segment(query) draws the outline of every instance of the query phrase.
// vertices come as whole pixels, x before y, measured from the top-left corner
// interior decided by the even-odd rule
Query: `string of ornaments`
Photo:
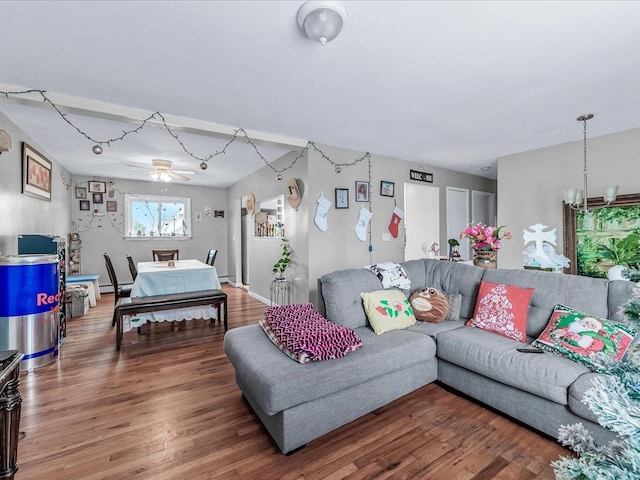
[[[222,149],[203,156],[198,155],[191,151],[167,123],[165,116],[159,111],[154,112],[144,119],[134,128],[122,131],[121,135],[106,139],[96,139],[76,125],[69,119],[69,115],[61,110],[46,94],[46,90],[38,89],[28,89],[16,91],[0,91],[0,95],[6,97],[38,94],[43,102],[49,104],[67,124],[93,144],[92,150],[94,154],[99,155],[103,153],[104,147],[116,142],[124,141],[127,136],[140,132],[150,121],[159,121],[167,132],[180,146],[187,155],[200,162],[199,166],[201,170],[207,170],[208,162],[218,156],[226,153],[227,148],[239,139],[246,141],[253,149],[262,162],[275,173],[277,180],[282,180],[284,172],[292,168],[298,160],[302,158],[311,148],[319,153],[321,157],[332,164],[336,173],[340,174],[342,168],[354,165],[371,157],[369,152],[350,162],[333,162],[313,141],[308,141],[306,145],[288,166],[279,169],[270,164],[260,152],[257,146],[243,128],[235,129],[234,133]]]

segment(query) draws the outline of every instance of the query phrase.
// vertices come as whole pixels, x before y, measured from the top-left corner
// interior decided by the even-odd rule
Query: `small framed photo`
[[[109,190],[107,193],[107,198],[113,199],[114,197],[115,199],[115,191],[113,190]]]
[[[107,200],[106,205],[106,211],[109,212],[117,212],[117,201],[113,201]]]
[[[106,193],[106,182],[94,181],[89,181],[88,184],[88,191],[91,193]]]
[[[75,190],[75,195],[77,199],[87,199],[87,191],[86,187],[76,187]]]
[[[101,193],[93,193],[92,196],[92,200],[94,204],[102,204],[103,202],[103,194]]]
[[[79,209],[82,211],[89,211],[90,209],[90,204],[89,200],[80,200],[79,203]]]
[[[364,181],[355,181],[356,195],[356,202],[369,202],[369,183]]]
[[[346,188],[335,188],[335,209],[349,209],[349,190]]]
[[[394,182],[385,181],[381,181],[380,186],[380,194],[381,196],[394,197],[394,186],[395,186]]]

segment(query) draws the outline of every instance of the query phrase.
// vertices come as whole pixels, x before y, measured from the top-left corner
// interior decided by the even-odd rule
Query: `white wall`
[[[18,253],[17,238],[19,234],[48,234],[66,237],[69,230],[70,221],[69,200],[71,193],[67,188],[61,176],[61,172],[70,184],[70,176],[60,165],[53,156],[22,131],[5,116],[0,112],[0,128],[6,130],[12,138],[13,149],[0,155],[0,255],[14,255]],[[52,186],[51,201],[42,200],[22,194],[22,142],[26,142],[52,162]]]
[[[79,232],[82,243],[81,258],[81,273],[100,273],[100,285],[111,285],[105,266],[103,254],[106,252],[110,254],[119,282],[124,283],[132,282],[125,255],[130,253],[135,261],[152,261],[151,249],[180,249],[180,259],[195,258],[205,262],[207,253],[210,248],[218,249],[215,265],[219,277],[227,277],[227,222],[228,214],[226,189],[190,185],[186,182],[172,182],[166,183],[116,179],[99,179],[107,182],[107,191],[114,190],[115,198],[107,198],[106,193],[103,201],[116,200],[119,210],[115,213],[107,213],[103,216],[94,216],[92,212],[79,211],[79,201],[74,194],[67,206],[72,213],[72,219],[75,229]],[[168,237],[139,240],[124,239],[124,194],[159,195],[186,197],[191,197],[192,239],[179,240],[174,237]],[[204,215],[204,207],[225,211],[225,218]],[[89,177],[73,177],[73,191],[76,186],[86,187]],[[194,218],[196,212],[202,213],[202,222],[196,222]]]
[[[498,224],[507,226],[514,235],[512,240],[504,242],[498,257],[498,267],[503,268],[522,268],[522,253],[524,246],[522,237],[523,229],[535,223],[541,223],[557,229],[558,252],[564,252],[562,211],[563,201],[563,189],[569,187],[582,187],[583,157],[583,139],[576,141],[498,158]],[[588,177],[589,197],[602,196],[602,189],[605,185],[619,184],[619,194],[631,194],[640,192],[638,157],[640,150],[640,128],[603,136],[588,138]]]

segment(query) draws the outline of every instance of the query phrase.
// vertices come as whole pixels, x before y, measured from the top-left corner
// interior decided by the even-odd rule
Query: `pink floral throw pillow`
[[[527,316],[529,301],[535,288],[523,288],[515,286],[493,283],[482,281],[479,290],[473,317],[466,324],[519,341],[525,341],[526,337]]]

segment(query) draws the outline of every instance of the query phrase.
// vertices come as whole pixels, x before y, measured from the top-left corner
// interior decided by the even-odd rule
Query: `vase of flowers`
[[[497,264],[497,253],[502,244],[500,243],[504,239],[511,239],[512,235],[504,226],[496,227],[488,226],[481,224],[477,224],[469,227],[460,233],[460,239],[469,238],[471,247],[474,253],[473,260],[474,265],[486,268],[496,268]]]

